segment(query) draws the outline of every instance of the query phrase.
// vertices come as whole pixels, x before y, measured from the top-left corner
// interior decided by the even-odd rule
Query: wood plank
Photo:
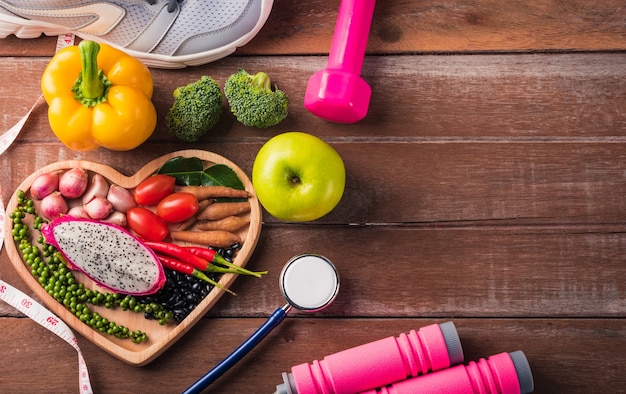
[[[282,301],[277,286],[280,268],[292,255],[307,251],[324,254],[334,262],[340,274],[342,287],[336,302],[321,314],[328,316],[400,316],[545,317],[549,316],[570,317],[621,317],[626,313],[626,287],[624,283],[626,273],[621,252],[626,240],[623,233],[600,228],[595,232],[587,228],[495,228],[439,229],[391,228],[384,226],[342,228],[319,226],[296,227],[292,226],[266,226],[262,231],[261,241],[250,263],[254,269],[267,269],[271,272],[265,279],[239,278],[233,289],[241,294],[241,298],[223,297],[212,314],[223,316],[230,310],[245,311],[244,315],[257,316]],[[244,294],[265,294],[262,301]],[[268,303],[259,309],[259,303]]]
[[[624,50],[625,46],[623,21],[626,16],[626,10],[620,0],[599,0],[592,3],[582,0],[571,0],[566,2],[531,0],[503,3],[491,0],[475,0],[459,2],[427,0],[418,2],[394,1],[377,2],[368,43],[368,54],[388,53],[479,52],[489,51],[508,52]],[[267,23],[251,42],[237,51],[235,56],[266,54],[325,54],[329,52],[336,21],[339,2],[328,0],[314,0],[303,3],[284,0],[276,0]],[[0,56],[50,56],[54,51],[56,40],[53,36],[30,40],[19,40],[11,35],[0,44]]]
[[[344,197],[336,209],[316,223],[357,224],[377,223],[444,224],[450,222],[484,222],[495,221],[511,224],[539,224],[618,223],[626,207],[623,169],[626,165],[626,146],[621,143],[579,143],[499,142],[493,143],[467,142],[452,143],[401,141],[395,142],[358,142],[329,137],[329,141],[343,157],[348,175]],[[33,158],[31,144],[21,143],[0,158],[0,165],[11,176],[2,187],[5,200],[25,178],[39,168],[58,160],[66,160],[75,155],[57,144],[49,144]],[[101,163],[116,163],[115,168],[129,176],[151,160],[169,151],[168,144],[151,144],[136,151],[132,158],[125,152],[92,152],[75,156]],[[242,145],[237,143],[201,144],[195,147],[215,152],[238,164],[249,175],[255,156],[262,143],[254,141]],[[270,215],[264,215],[265,222],[276,222]]]
[[[280,76],[279,82],[293,87],[292,113],[283,124],[264,132],[238,125],[228,113],[217,129],[199,145],[228,157],[249,173],[256,150],[271,135],[288,130],[304,130],[320,135],[338,148],[350,169],[346,202],[324,221],[329,222],[445,222],[463,220],[510,220],[533,223],[556,219],[564,223],[591,220],[598,222],[616,222],[616,213],[624,210],[622,172],[625,156],[622,131],[626,126],[626,115],[623,111],[626,56],[620,54],[606,55],[531,55],[520,61],[508,56],[462,56],[445,58],[432,56],[432,68],[423,68],[424,84],[408,88],[407,96],[416,100],[402,100],[397,111],[389,101],[393,95],[393,89],[376,96],[371,107],[371,119],[357,125],[337,125],[314,118],[298,103],[305,86],[296,77],[315,68],[302,61]],[[99,162],[115,162],[121,171],[130,175],[148,161],[168,151],[168,144],[174,141],[164,128],[162,120],[171,102],[168,91],[209,71],[224,79],[236,64],[229,61],[214,67],[198,68],[190,72],[155,72],[158,89],[155,99],[161,122],[153,138],[132,157],[123,152],[70,152],[58,143],[47,125],[45,105],[38,107],[16,146],[1,159],[3,168],[11,173],[11,182],[3,188],[4,199],[31,172],[51,162],[79,157]],[[0,84],[2,106],[7,109],[1,123],[7,128],[19,119],[38,94],[38,70],[45,68],[45,60],[4,62],[6,73],[0,74],[7,82],[26,69],[28,79],[20,95]],[[402,67],[382,67],[396,86],[414,71],[409,65],[420,57],[401,60]],[[475,106],[481,84],[495,98]],[[451,106],[447,100],[459,89],[474,86]],[[523,86],[524,92],[504,93],[509,86]],[[428,99],[418,92],[422,85],[430,85]],[[246,65],[260,65],[266,58],[251,58]],[[31,142],[40,152],[34,157],[29,152]],[[394,127],[382,127],[384,120],[394,119]],[[277,63],[270,69],[277,72],[284,65]],[[418,115],[421,104],[429,109]],[[233,141],[244,142],[244,146],[234,145]],[[409,110],[415,104],[418,111]]]
[[[228,58],[210,65],[182,70],[154,70],[155,91],[153,100],[159,116],[159,125],[150,142],[175,141],[165,128],[164,117],[173,101],[171,94],[176,87],[197,80],[203,75],[211,75],[222,85],[230,74],[240,67],[253,71],[266,70],[290,98],[290,114],[280,125],[264,131],[241,126],[227,110],[215,129],[201,141],[220,142],[230,139],[262,140],[272,134],[287,130],[305,130],[324,137],[348,137],[362,139],[402,139],[412,137],[415,141],[462,142],[470,138],[486,142],[511,140],[549,142],[561,139],[586,141],[609,137],[611,141],[621,141],[626,123],[626,99],[623,94],[626,89],[626,53],[609,54],[509,55],[367,57],[363,76],[373,90],[368,116],[355,125],[342,125],[324,121],[309,113],[302,104],[308,77],[324,66],[324,59],[319,57],[268,57]],[[0,108],[4,109],[0,122],[0,130],[6,130],[18,121],[34,103],[40,93],[39,79],[49,59],[0,58]],[[37,110],[22,141],[46,142],[55,140],[47,125],[46,105],[42,104]],[[12,88],[9,81],[21,80],[19,92]],[[393,127],[386,126],[392,119]]]
[[[626,382],[622,367],[626,362],[626,330],[622,320],[568,319],[458,319],[453,319],[459,333],[467,362],[503,352],[524,350],[532,370],[537,394],[561,392],[576,393],[603,392],[619,392]],[[447,320],[439,318],[427,319],[418,317],[402,319],[327,319],[314,318],[289,318],[278,327],[258,346],[206,391],[213,392],[247,393],[252,392],[272,392],[281,380],[280,374],[301,363],[309,363],[330,354],[358,345]],[[264,319],[246,319],[203,319],[189,334],[157,360],[143,368],[131,367],[105,353],[80,336],[78,340],[86,359],[95,392],[181,392],[236,347],[262,323]],[[29,393],[44,392],[75,392],[78,384],[76,352],[68,345],[28,319],[0,319],[0,345],[5,351],[0,391]],[[583,364],[588,373],[580,373]]]
[[[239,296],[222,296],[208,315],[215,317],[262,316],[284,303],[278,285],[281,268],[294,255],[307,252],[323,254],[334,262],[340,274],[342,286],[336,301],[320,315],[331,317],[418,317],[452,316],[492,318],[546,317],[619,318],[626,315],[626,267],[623,256],[626,239],[622,226],[477,226],[442,228],[438,226],[425,227],[365,226],[282,225],[272,224],[263,226],[259,243],[247,266],[253,270],[268,270],[269,274],[260,279],[244,276],[238,277],[232,288]],[[0,262],[0,278],[25,289],[3,252]],[[0,309],[0,313],[10,313],[5,309]]]

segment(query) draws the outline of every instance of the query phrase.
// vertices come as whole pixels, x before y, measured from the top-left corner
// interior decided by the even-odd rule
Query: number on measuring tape
[[[0,299],[12,306],[42,326],[55,334],[64,340],[74,348],[78,352],[79,375],[79,392],[83,394],[93,394],[86,364],[81,351],[76,337],[69,327],[58,317],[41,305],[20,291],[0,279]],[[13,143],[28,118],[43,96],[40,96],[28,113],[12,128],[7,132],[0,136],[0,155]],[[74,35],[69,33],[58,37],[56,51],[74,44]],[[5,231],[4,226],[5,208],[0,197],[0,251],[2,249]],[[3,193],[0,187],[0,196]]]
[[[79,368],[79,389],[81,393],[88,394],[93,394],[86,365],[76,337],[68,326],[58,317],[38,303],[20,291],[0,279],[0,299],[14,307],[45,328],[51,331],[71,345],[78,352]]]

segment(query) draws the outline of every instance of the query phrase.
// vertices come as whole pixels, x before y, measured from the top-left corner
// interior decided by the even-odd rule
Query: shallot
[[[47,173],[44,173],[36,177],[31,185],[30,189],[30,193],[33,198],[40,200],[42,199],[54,191],[58,190],[59,184],[59,176],[58,172],[51,172]]]
[[[86,204],[82,205],[91,219],[99,220],[107,217],[113,211],[113,207],[111,203],[107,199],[103,197],[95,197],[90,201]]]
[[[138,206],[131,192],[127,189],[121,186],[112,183],[108,191],[107,198],[111,203],[115,210],[125,213],[129,209]]]
[[[42,215],[47,219],[52,220],[68,212],[68,207],[67,203],[64,198],[59,191],[54,191],[42,199],[40,207]]]
[[[84,193],[82,199],[82,203],[85,204],[89,202],[96,197],[106,197],[109,188],[109,184],[103,176],[99,174],[94,174],[89,185],[87,189]]]
[[[71,199],[80,197],[86,190],[88,182],[88,175],[86,171],[78,166],[65,172],[60,176],[59,183],[59,191],[65,198]]]
[[[126,214],[122,212],[118,211],[113,211],[109,216],[102,220],[105,222],[115,224],[122,227],[126,227],[127,223]]]
[[[71,208],[70,208],[67,214],[70,216],[77,218],[89,219],[90,217],[87,212],[83,206],[75,206]]]

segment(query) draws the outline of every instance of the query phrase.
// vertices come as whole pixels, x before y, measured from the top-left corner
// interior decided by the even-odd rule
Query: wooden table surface
[[[447,320],[456,323],[467,361],[503,352],[524,350],[532,369],[537,393],[626,393],[626,6],[619,0],[519,1],[382,1],[377,4],[362,74],[373,90],[368,116],[357,124],[343,125],[324,121],[307,112],[302,103],[308,76],[325,66],[340,1],[276,1],[270,19],[256,38],[234,55],[204,66],[177,70],[153,70],[159,125],[149,141],[132,152],[73,152],[57,141],[48,126],[45,104],[38,106],[16,144],[0,157],[3,203],[29,173],[56,161],[78,158],[111,165],[128,176],[159,155],[181,149],[200,148],[225,156],[250,174],[255,154],[267,139],[284,131],[298,130],[318,135],[335,147],[346,163],[347,184],[343,200],[333,212],[318,221],[302,224],[280,222],[265,212],[260,241],[247,267],[271,272],[262,280],[240,276],[233,286],[239,297],[223,296],[205,318],[164,354],[144,367],[129,366],[79,336],[95,393],[181,392],[247,338],[283,300],[277,284],[281,266],[294,255],[312,251],[329,257],[337,267],[343,283],[338,298],[328,309],[314,315],[294,312],[245,358],[206,391],[218,393],[273,393],[283,371],[350,347]],[[268,130],[247,129],[226,113],[213,133],[194,145],[176,141],[163,127],[173,88],[211,74],[220,84],[239,67],[251,71],[266,70],[291,99],[290,114],[284,122]],[[0,393],[70,393],[78,390],[76,350],[9,306],[0,302]],[[39,79],[56,46],[54,36],[24,41],[11,37],[0,41],[0,130],[6,130],[25,114],[40,94]],[[0,258],[0,278],[25,292],[33,294],[14,271],[4,250]]]

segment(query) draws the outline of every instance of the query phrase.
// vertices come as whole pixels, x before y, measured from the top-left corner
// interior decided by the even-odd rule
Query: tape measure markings
[[[78,352],[79,372],[79,392],[86,394],[93,394],[90,382],[88,370],[76,337],[69,327],[63,321],[32,298],[0,279],[0,298],[7,303],[59,337],[72,346]]]
[[[28,119],[34,110],[43,99],[43,95],[40,95],[36,101],[24,117],[23,117],[10,129],[6,132],[0,135],[0,155],[6,151],[13,143],[25,125]],[[75,37],[71,32],[63,35],[58,36],[55,53],[66,47],[74,45]]]
[[[7,303],[62,339],[73,347],[78,352],[79,390],[79,394],[93,394],[86,363],[81,351],[76,337],[70,328],[57,316],[33,299],[19,290],[0,279],[0,299]],[[0,136],[0,155],[12,144],[22,129],[31,113],[41,100],[43,96],[40,96],[29,111],[12,129]],[[57,42],[56,51],[74,44],[74,34],[66,34],[58,37]],[[4,230],[5,209],[1,198],[2,190],[0,186],[0,251],[2,250],[5,228]]]

